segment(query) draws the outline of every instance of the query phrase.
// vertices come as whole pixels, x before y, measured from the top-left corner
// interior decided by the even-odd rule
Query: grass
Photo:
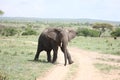
[[[66,77],[65,76],[65,80],[72,80],[77,71],[78,67],[79,66],[75,63],[71,65],[70,66],[69,72],[68,70]]]
[[[120,70],[120,66],[111,65],[98,63],[95,63],[94,65],[97,69],[101,70],[101,71],[106,73],[107,72],[108,73],[113,70]]]
[[[33,59],[34,58],[37,46],[38,45],[31,43],[33,42],[37,43],[38,37],[39,36],[23,36],[15,37],[17,36],[10,37],[6,37],[0,36],[0,72],[3,74],[0,74],[0,75],[4,75],[8,80],[36,80],[34,79],[38,76],[42,76],[47,70],[49,70],[53,65],[54,64],[46,63],[46,54],[41,54],[40,57],[42,61],[34,62]],[[120,55],[120,43],[119,38],[116,40],[115,40],[112,38],[102,38],[84,37],[77,37],[70,42],[70,46],[78,46],[79,48],[91,50],[96,51],[103,53],[109,54]],[[74,74],[76,70],[74,69],[78,68],[74,65],[75,66],[72,66],[70,70],[72,70],[67,74],[70,75]],[[100,66],[102,65],[100,64],[96,64]],[[108,70],[109,72],[109,67]],[[104,69],[103,67],[102,69]]]
[[[120,38],[119,38],[116,40],[112,39],[114,38],[108,37],[101,38],[97,37],[77,37],[71,41],[70,46],[76,46],[82,49],[85,49],[94,51],[98,51],[98,52],[107,54],[120,55]]]
[[[35,36],[21,36],[18,35],[9,37],[0,36],[0,80],[2,79],[7,80],[35,80],[36,77],[41,76],[54,65],[51,64],[46,62],[46,54],[44,54],[44,53],[40,55],[41,61],[35,62],[33,60],[36,51],[37,45],[32,43],[32,42],[36,42],[37,44],[38,36],[39,35]],[[120,38],[119,38],[116,40],[115,40],[112,38],[103,38],[85,37],[77,37],[70,42],[70,46],[78,46],[79,48],[91,50],[96,51],[103,53],[108,54],[120,55]],[[32,25],[37,26],[40,28],[35,28],[38,33],[40,33],[45,27],[56,26],[61,26],[61,25],[61,23],[50,23],[52,24],[41,22],[33,22]],[[21,26],[26,27],[26,25],[30,23],[31,22],[16,22],[16,21],[11,22],[7,21],[9,22],[1,22],[2,25],[7,26],[11,26],[20,28]],[[112,66],[104,64],[95,64],[99,69],[106,70],[110,71],[108,70],[114,69],[115,66]],[[76,64],[72,65],[71,64],[70,70],[67,75],[68,77],[74,75],[74,73],[76,73],[78,65]],[[76,28],[80,27],[80,25],[76,25],[72,24],[64,23],[62,26],[70,26],[75,29]],[[89,28],[87,27],[89,26],[84,26],[82,25],[81,26]],[[71,78],[67,78],[67,80],[73,78],[69,77]]]
[[[47,63],[46,60],[46,54],[42,53],[44,54],[41,53],[40,58],[44,61],[39,61],[37,62],[33,61],[36,50],[37,45],[33,44],[29,42],[30,43],[25,43],[28,41],[32,41],[37,42],[37,36],[30,36],[28,37],[24,36],[23,38],[23,36],[18,38],[14,37],[1,37],[0,40],[0,72],[3,74],[0,74],[0,76],[4,75],[3,78],[5,75],[6,79],[7,80],[35,80],[36,77],[41,76],[43,75],[45,71],[49,70],[53,65],[54,64]]]

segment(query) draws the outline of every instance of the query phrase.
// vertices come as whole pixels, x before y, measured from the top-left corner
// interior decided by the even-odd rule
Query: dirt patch
[[[70,76],[67,77],[66,78],[68,71],[69,73],[70,67],[71,66],[75,64],[77,64],[78,67],[77,68],[74,74],[71,74],[70,77],[73,79],[69,79],[70,80],[118,80],[120,79],[119,75],[120,77],[120,72],[118,71],[119,72],[115,71],[111,71],[113,72],[109,74],[105,74],[100,71],[101,70],[96,69],[96,68],[93,64],[97,63],[104,62],[103,60],[99,60],[104,57],[105,59],[105,57],[109,59],[111,59],[111,58],[115,60],[113,62],[109,61],[110,62],[106,61],[108,62],[105,61],[105,63],[112,64],[114,64],[114,62],[116,59],[119,60],[119,57],[117,56],[108,55],[102,54],[98,54],[100,53],[90,51],[82,50],[78,48],[73,47],[75,48],[69,48],[69,52],[71,53],[73,60],[74,60],[74,64],[65,66],[64,65],[64,59],[63,54],[60,50],[58,56],[57,64],[55,64],[55,66],[43,76],[36,79],[38,80],[69,80],[67,79]],[[120,63],[117,62],[118,66]],[[113,74],[118,74],[116,75]]]
[[[52,69],[47,72],[49,73],[47,73],[42,77],[37,78],[37,80],[64,80],[64,78],[66,75],[70,67],[70,65],[64,66],[64,59],[63,54],[60,50],[59,52],[57,61]]]

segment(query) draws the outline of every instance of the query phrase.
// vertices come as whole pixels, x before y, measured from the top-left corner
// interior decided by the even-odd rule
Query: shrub
[[[116,37],[120,37],[120,28],[116,28],[115,31],[111,32],[111,36]]]
[[[86,36],[94,37],[98,37],[99,35],[99,31],[91,29],[85,28],[78,28],[77,31],[77,36],[83,36],[88,37]]]
[[[36,35],[37,33],[33,28],[32,30],[32,26],[29,24],[28,24],[26,29],[25,30],[22,34],[23,35]]]
[[[31,29],[32,30],[26,30],[26,31],[21,34],[23,35],[36,35],[38,33],[36,31]]]
[[[13,36],[17,34],[17,30],[15,28],[9,27],[10,28],[5,28],[1,30],[0,31],[1,31],[0,34],[4,36]]]
[[[96,30],[91,30],[93,29],[89,30],[89,33],[91,37],[99,37],[100,32]]]

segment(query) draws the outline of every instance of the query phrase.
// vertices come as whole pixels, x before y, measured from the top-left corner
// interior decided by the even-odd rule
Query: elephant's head
[[[47,35],[48,37],[56,41],[58,41],[59,38],[59,40],[63,38],[62,37],[66,36],[64,37],[69,39],[66,39],[69,41],[75,37],[76,35],[76,31],[72,30],[74,29],[69,29],[55,28],[51,28],[46,31],[48,32]]]
[[[68,29],[67,31],[68,37],[68,41],[69,41],[75,37],[76,35],[76,31],[72,30],[73,29]]]

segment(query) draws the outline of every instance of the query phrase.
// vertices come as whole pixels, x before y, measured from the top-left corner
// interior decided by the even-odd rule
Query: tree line
[[[92,29],[88,28],[78,28],[77,31],[77,35],[79,36],[83,36],[88,37],[86,36],[95,37],[102,37],[102,33],[103,34],[107,31],[110,36],[115,37],[120,37],[120,28],[118,27],[116,28],[112,25],[108,23],[94,23],[91,28]]]

